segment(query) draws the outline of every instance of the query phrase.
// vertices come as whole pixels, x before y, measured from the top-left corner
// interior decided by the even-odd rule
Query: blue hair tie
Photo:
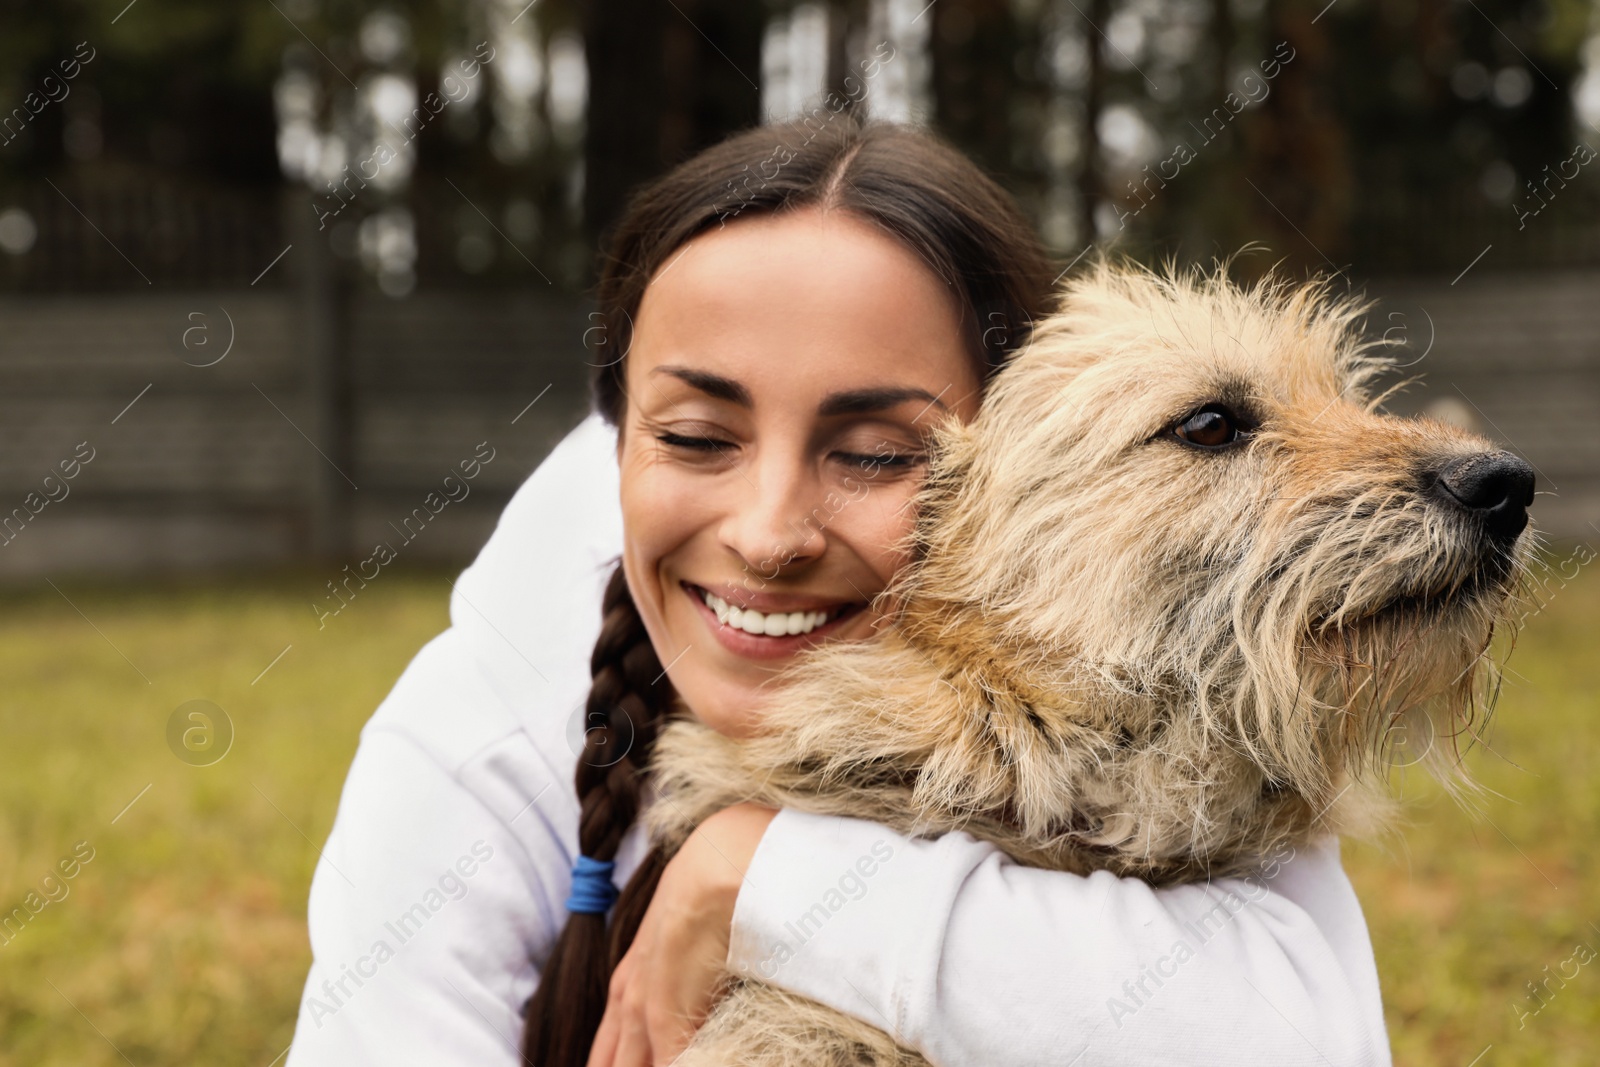
[[[609,861],[600,861],[580,854],[573,867],[571,892],[565,903],[566,909],[571,913],[604,915],[619,897],[619,891],[611,878],[616,863]]]

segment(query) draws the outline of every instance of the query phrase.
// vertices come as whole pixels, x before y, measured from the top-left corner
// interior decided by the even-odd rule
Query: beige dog
[[[1489,645],[1526,563],[1532,468],[1482,439],[1441,423],[1380,416],[1367,389],[1387,364],[1357,334],[1362,307],[1331,298],[1324,287],[1264,283],[1247,290],[1215,276],[1102,266],[1064,288],[1062,305],[996,380],[975,422],[942,430],[919,512],[916,559],[886,595],[892,622],[875,640],[817,649],[775,693],[759,739],[737,743],[692,722],[675,722],[658,741],[654,767],[663,797],[649,811],[654,839],[674,849],[705,815],[740,800],[868,818],[914,835],[966,830],[1026,864],[1077,872],[1105,869],[1160,884],[1245,872],[1274,850],[1326,833],[1371,832],[1389,811],[1385,769],[1399,730],[1447,780],[1459,770],[1457,741],[1486,712],[1494,681]],[[680,1065],[920,1064],[921,1060],[872,1027],[749,978],[737,978]]]

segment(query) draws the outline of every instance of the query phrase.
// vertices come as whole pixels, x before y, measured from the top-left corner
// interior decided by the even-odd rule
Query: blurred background
[[[306,965],[305,892],[362,724],[418,647],[447,624],[448,581],[485,540],[508,496],[583,413],[597,242],[631,188],[735,129],[841,107],[937,129],[1016,194],[1066,271],[1097,247],[1198,262],[1249,247],[1236,272],[1333,273],[1377,302],[1367,324],[1418,382],[1390,404],[1473,426],[1530,459],[1541,477],[1534,518],[1546,541],[1494,728],[1468,759],[1490,790],[1468,811],[1408,778],[1414,823],[1395,841],[1345,849],[1377,946],[1397,1063],[1469,1064],[1600,1062],[1600,978],[1576,960],[1600,943],[1596,865],[1600,588],[1590,564],[1600,528],[1600,0],[831,0],[413,0],[133,0],[0,1],[0,924],[0,1064],[272,1064],[287,1049]],[[372,545],[404,527],[402,554],[353,599],[335,589]],[[410,518],[460,461],[484,461],[467,494],[421,522]]]

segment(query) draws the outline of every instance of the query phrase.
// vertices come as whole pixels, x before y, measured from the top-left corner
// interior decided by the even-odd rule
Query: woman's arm
[[[385,730],[366,732],[346,783],[337,819],[313,878],[308,910],[313,959],[286,1067],[345,1067],[350,1064],[417,1063],[486,1067],[517,1064],[521,1021],[515,1011],[534,983],[527,945],[549,934],[524,848],[507,828],[403,734]]]
[[[477,560],[454,584],[451,628],[422,648],[363,731],[312,886],[308,911],[313,958],[288,1067],[423,1063],[443,1067],[518,1065],[523,1006],[536,988],[537,970],[562,927],[579,822],[573,772],[603,587],[620,544],[614,433],[592,416],[570,434],[518,491]],[[625,883],[645,846],[643,828],[635,828],[618,852],[617,882]]]
[[[521,1010],[538,981],[534,961],[545,959],[563,923],[577,821],[570,759],[558,714],[542,745],[518,724],[473,660],[473,644],[452,628],[422,649],[362,733],[310,890],[309,931],[314,961],[304,992],[288,1067],[346,1067],[351,1064],[426,1063],[443,1067],[509,1067],[520,1062]],[[545,695],[554,707],[573,706],[585,673],[575,653],[569,678],[547,663]],[[642,829],[626,838],[618,856],[618,878],[626,879],[644,846]]]
[[[1339,864],[1337,840],[1328,838],[1254,877],[1159,889],[1103,872],[1086,877],[1016,866],[990,844],[957,833],[932,841],[910,839],[863,821],[784,811],[771,823],[749,866],[733,920],[730,966],[879,1026],[941,1067],[969,1064],[1107,1064],[1192,1063],[1363,1065],[1390,1062],[1376,970],[1359,903]]]
[[[876,1025],[941,1067],[971,1064],[1259,1064],[1381,1065],[1390,1062],[1375,967],[1361,911],[1331,838],[1265,867],[1259,876],[1162,889],[1102,872],[1086,877],[1017,866],[991,845],[958,833],[933,841],[910,839],[870,822],[740,806],[709,819],[699,832],[708,841],[676,858],[612,990],[594,1067],[627,1067],[668,1062],[687,1039],[686,1018],[698,1025],[713,994],[709,979],[695,981],[679,964],[686,953],[728,949],[727,969],[769,982]]]

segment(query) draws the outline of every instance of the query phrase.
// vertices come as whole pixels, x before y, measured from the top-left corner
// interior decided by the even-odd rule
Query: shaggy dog
[[[1428,740],[1426,762],[1448,781],[1458,771],[1457,739],[1485,713],[1495,691],[1489,646],[1526,564],[1533,469],[1479,437],[1440,422],[1379,415],[1368,389],[1388,365],[1359,332],[1364,307],[1331,297],[1325,285],[1236,287],[1221,269],[1211,275],[1102,265],[1064,287],[1060,308],[995,380],[975,421],[941,428],[919,505],[914,560],[883,595],[890,622],[873,640],[817,648],[775,689],[758,737],[738,742],[690,721],[675,721],[656,743],[652,837],[674,849],[703,817],[739,800],[870,819],[915,836],[965,830],[1029,865],[1083,873],[1102,868],[1160,885],[1248,872],[1266,856],[1324,833],[1370,833],[1391,813],[1385,770],[1397,736]],[[911,1064],[922,1060],[870,1026],[747,977],[730,979],[729,991],[679,1065]]]

